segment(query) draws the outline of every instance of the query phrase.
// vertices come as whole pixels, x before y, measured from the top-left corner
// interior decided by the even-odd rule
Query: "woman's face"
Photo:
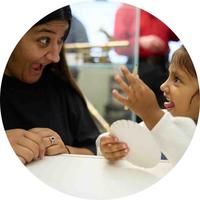
[[[40,78],[45,67],[47,65],[51,63],[58,63],[60,58],[59,54],[63,45],[63,38],[66,31],[69,27],[68,22],[59,20],[55,20],[41,25],[36,26],[32,28],[24,35],[15,48],[10,57],[5,70],[5,74],[16,78],[24,82],[29,84],[37,82]]]
[[[174,116],[183,116],[192,118],[196,123],[198,119],[199,107],[200,98],[199,100],[199,91],[197,78],[192,76],[190,73],[184,70],[179,66],[170,65],[169,70],[169,76],[166,82],[165,82],[161,85],[161,89],[164,93],[165,96],[167,100],[164,105],[167,110]]]

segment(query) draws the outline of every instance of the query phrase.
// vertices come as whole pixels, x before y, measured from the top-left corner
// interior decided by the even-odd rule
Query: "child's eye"
[[[181,83],[181,79],[180,81],[179,77],[175,76],[174,79],[175,84],[177,84]]]

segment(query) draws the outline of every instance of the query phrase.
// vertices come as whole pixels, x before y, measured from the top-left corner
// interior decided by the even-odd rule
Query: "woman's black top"
[[[96,153],[95,141],[100,133],[92,119],[90,114],[83,100],[70,85],[60,79],[49,70],[44,72],[40,80],[36,83],[32,84],[28,84],[20,81],[15,78],[4,75],[2,82],[1,95],[1,110],[2,118],[5,130],[20,128],[27,130],[36,127],[49,128],[57,132],[61,137],[64,143],[70,146],[87,148]]]

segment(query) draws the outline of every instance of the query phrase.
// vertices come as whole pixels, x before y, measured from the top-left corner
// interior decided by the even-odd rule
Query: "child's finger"
[[[115,80],[119,85],[123,92],[127,95],[129,95],[129,87],[122,78],[118,75],[116,75],[115,78]]]
[[[117,142],[113,143],[108,143],[101,146],[102,151],[104,154],[107,153],[112,153],[123,150],[128,149],[128,146],[124,143],[120,142]]]
[[[137,90],[138,88],[139,87],[144,84],[141,80],[142,79],[139,79],[138,75],[134,73],[131,73],[124,65],[123,67],[122,65],[121,70],[124,76],[128,81],[130,86],[133,90]]]
[[[106,152],[114,152],[112,153],[127,149],[129,147],[124,143],[110,143],[105,145]]]
[[[104,155],[106,159],[110,160],[111,161],[119,160],[126,156],[128,153],[128,149],[124,149],[126,150],[116,151],[118,152],[105,153],[105,155]]]
[[[110,136],[103,136],[100,141],[101,145],[104,145],[110,143],[115,143],[119,141],[119,139],[117,137],[109,135]]]
[[[123,66],[121,67],[121,71],[124,76],[129,82],[130,83],[135,83],[137,81],[137,77],[136,74],[130,72],[127,67]]]
[[[121,95],[120,95],[118,91],[114,89],[112,92],[113,96],[121,103],[126,106],[128,106],[128,98]]]

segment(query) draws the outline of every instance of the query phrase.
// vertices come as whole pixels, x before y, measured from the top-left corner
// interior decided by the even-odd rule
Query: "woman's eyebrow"
[[[55,34],[57,33],[53,31],[45,28],[39,30],[36,32],[45,32]]]

